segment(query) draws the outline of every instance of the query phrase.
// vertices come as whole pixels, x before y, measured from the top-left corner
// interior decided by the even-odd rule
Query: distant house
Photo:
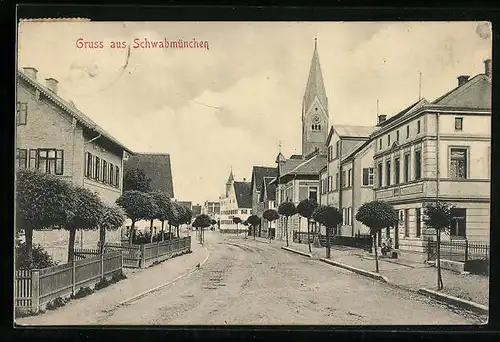
[[[212,218],[216,220],[220,220],[220,202],[216,201],[205,201],[205,202],[202,208],[202,213],[208,215]]]
[[[133,153],[96,123],[75,107],[73,102],[65,100],[58,93],[58,81],[53,78],[47,78],[44,86],[37,79],[38,72],[35,68],[27,67],[17,73],[16,162],[16,168],[23,168],[36,169],[45,173],[53,174],[72,183],[89,189],[99,194],[103,201],[113,203],[122,194],[123,166],[123,161],[128,155]]]
[[[150,183],[152,190],[162,191],[167,194],[169,198],[174,198],[174,192],[172,174],[170,155],[165,153],[138,153],[125,159],[124,164],[124,169],[125,173],[131,170],[138,169],[142,169],[147,177],[151,179],[151,183]]]
[[[264,177],[262,181],[261,189],[259,197],[259,202],[258,204],[259,208],[259,212],[261,213],[268,209],[276,209],[276,203],[275,205],[276,195],[276,185],[277,184],[273,183],[274,177]],[[261,225],[260,236],[268,237],[271,229],[275,230],[276,226],[276,221],[271,223],[266,220],[262,218]],[[262,217],[262,214],[260,216]]]
[[[193,217],[195,217],[201,214],[202,212],[202,206],[200,205],[193,205],[191,209],[192,209],[193,215]]]
[[[251,186],[252,206],[252,213],[258,216],[262,220],[263,206],[260,205],[260,195],[262,191],[264,184],[264,178],[267,177],[273,178],[277,176],[277,167],[272,167],[254,166],[252,172]],[[259,234],[262,229],[262,222],[259,230]]]
[[[244,180],[242,182],[234,180],[234,176],[232,170],[226,183],[226,190],[225,195],[220,197],[220,216],[221,230],[228,229],[235,229],[233,222],[233,217],[239,217],[244,222],[251,214],[252,208],[251,183]]]

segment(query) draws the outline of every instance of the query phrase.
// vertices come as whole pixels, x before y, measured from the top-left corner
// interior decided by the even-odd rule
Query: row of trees
[[[69,232],[68,247],[68,262],[73,261],[73,249],[77,230],[100,230],[100,237],[104,242],[106,230],[112,230],[121,227],[125,219],[124,211],[115,205],[104,204],[98,195],[87,189],[73,184],[54,176],[41,173],[37,171],[23,169],[16,172],[17,181],[16,186],[16,217],[15,228],[17,232],[25,232],[26,265],[33,269],[33,234],[34,230],[53,229],[65,229]]]
[[[311,219],[326,227],[326,257],[330,258],[330,234],[336,234],[336,229],[343,219],[342,215],[336,207],[330,206],[320,205],[315,201],[311,199],[305,199],[296,206],[291,202],[284,202],[278,207],[278,211],[271,209],[266,210],[263,214],[263,218],[270,222],[277,220],[281,216],[285,217],[285,225],[286,245],[289,246],[288,231],[288,226],[289,218],[297,214],[307,219],[308,248],[311,253],[310,233],[310,223]],[[397,229],[399,222],[399,218],[397,212],[391,205],[386,202],[380,201],[371,201],[363,204],[356,213],[355,219],[369,228],[375,255],[375,264],[376,272],[379,272],[378,254],[377,247],[377,236],[380,231],[385,228],[390,229],[392,228]],[[423,220],[426,226],[435,230],[437,246],[437,276],[438,290],[443,289],[443,283],[440,262],[440,249],[441,233],[450,229],[453,223],[452,206],[442,202],[431,202],[424,205],[424,216]],[[253,231],[255,236],[255,226],[260,224],[260,218],[255,215],[251,215],[246,221],[254,227]],[[314,232],[315,241],[318,241],[318,230]]]

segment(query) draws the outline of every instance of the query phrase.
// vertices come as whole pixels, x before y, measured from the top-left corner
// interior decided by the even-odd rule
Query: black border
[[[350,7],[304,7],[300,6],[288,7],[213,6],[148,6],[72,5],[47,5],[21,4],[17,8],[13,5],[0,4],[7,11],[0,11],[5,27],[0,30],[4,43],[13,46],[12,50],[3,50],[7,59],[1,66],[6,69],[3,75],[7,75],[2,83],[5,88],[0,94],[5,114],[14,108],[15,71],[16,11],[20,18],[86,17],[96,21],[187,21],[338,21],[455,21],[459,20],[476,21],[491,21],[493,25],[493,61],[500,60],[498,45],[500,40],[499,17],[500,9],[486,3],[455,1],[449,3],[450,7],[443,6],[439,7],[430,6],[424,2],[425,7],[408,7],[403,8],[366,6]],[[498,221],[497,196],[500,191],[497,180],[498,168],[497,158],[499,150],[498,143],[500,139],[494,132],[499,132],[498,110],[500,106],[497,82],[500,72],[494,66],[493,71],[492,154],[491,209],[491,260],[490,291],[490,320],[488,326],[361,326],[357,327],[347,326],[217,326],[210,327],[196,326],[173,326],[160,328],[140,326],[126,328],[122,327],[38,328],[18,327],[12,331],[12,282],[9,276],[4,277],[8,290],[3,292],[10,309],[2,314],[4,326],[9,331],[1,335],[9,340],[34,339],[51,340],[100,338],[114,340],[123,339],[160,338],[164,340],[199,339],[210,339],[215,337],[219,340],[244,338],[257,339],[284,337],[288,339],[345,337],[362,339],[379,338],[386,340],[415,338],[420,340],[428,338],[443,338],[442,332],[454,333],[452,339],[469,338],[470,333],[478,333],[484,338],[493,337],[492,331],[500,331],[498,296],[496,289],[500,289],[498,272],[492,271],[497,268],[498,252],[493,246],[499,245],[500,234],[495,228]],[[3,178],[5,184],[0,193],[4,196],[7,221],[3,226],[10,233],[1,241],[7,245],[1,250],[6,254],[2,260],[3,274],[13,274],[12,252],[13,244],[13,221],[12,206],[14,157],[13,153],[14,133],[11,128],[15,128],[14,116],[4,115],[4,120],[10,123],[1,126],[7,131],[2,134],[4,159],[11,161],[12,168],[5,168],[9,174]]]

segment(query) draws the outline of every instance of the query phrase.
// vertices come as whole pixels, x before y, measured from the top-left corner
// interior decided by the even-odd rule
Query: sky
[[[492,44],[490,24],[481,22],[131,22],[21,22],[18,33],[18,68],[29,66],[38,68],[38,80],[54,76],[59,82],[59,93],[131,150],[138,152],[170,153],[176,199],[202,203],[206,200],[216,200],[223,192],[231,167],[237,180],[250,181],[252,166],[274,166],[280,143],[283,155],[301,154],[301,108],[316,37],[322,72],[329,104],[330,124],[370,126],[376,123],[376,104],[379,99],[379,113],[391,116],[418,100],[420,83],[422,96],[430,101],[456,87],[458,75],[475,75],[484,72],[484,60],[491,57]],[[134,39],[154,41],[177,40],[206,42],[204,47],[195,49],[138,49],[133,47]],[[88,42],[103,42],[102,48],[79,48],[76,41],[80,38]],[[111,42],[126,42],[129,48],[111,48]]]

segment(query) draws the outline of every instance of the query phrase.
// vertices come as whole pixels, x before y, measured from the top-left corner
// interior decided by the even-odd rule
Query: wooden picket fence
[[[104,278],[109,277],[116,273],[122,272],[123,266],[123,258],[121,252],[109,252],[75,261],[42,269],[26,270],[16,270],[15,277],[15,308],[22,311],[30,311],[35,314],[45,305],[54,299],[60,297],[66,297],[77,292],[80,288],[85,287],[93,286]]]

